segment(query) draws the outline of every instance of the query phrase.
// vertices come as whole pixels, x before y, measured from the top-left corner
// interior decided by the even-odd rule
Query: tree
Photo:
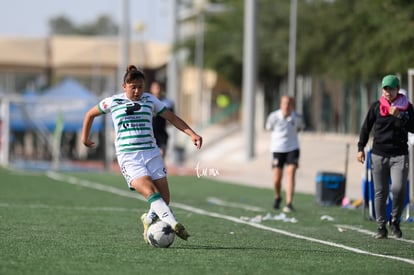
[[[49,26],[51,35],[52,34],[64,34],[62,35],[68,34],[72,34],[76,32],[76,28],[73,24],[72,21],[65,16],[61,15],[56,17],[49,20]]]
[[[303,73],[311,73],[326,74],[339,79],[350,80],[370,81],[388,73],[404,72],[414,63],[414,54],[411,48],[414,42],[414,2],[405,0],[366,0],[362,1],[352,0],[322,1],[314,1],[302,2],[298,38],[298,63],[299,71]]]
[[[94,22],[77,25],[73,23],[70,19],[63,15],[62,15],[49,19],[49,26],[51,34],[74,35],[116,35],[119,29],[117,25],[110,16],[106,15],[102,15],[98,17]]]
[[[414,43],[414,1],[400,0],[298,0],[297,49],[297,74],[327,76],[345,81],[360,82],[370,82],[387,73],[404,72],[414,64],[414,52],[411,48]],[[243,0],[214,1],[227,6],[226,13],[206,14],[205,43],[204,52],[205,66],[217,71],[235,85],[241,87],[243,47]],[[258,50],[257,54],[259,77],[260,82],[276,86],[280,80],[286,77],[288,68],[289,11],[290,1],[258,0]],[[190,40],[180,45],[194,49],[194,40]],[[190,51],[190,63],[194,57],[194,51]]]
[[[214,69],[221,75],[237,87],[241,87],[242,80],[243,58],[243,36],[244,14],[244,1],[236,0],[215,1],[216,4],[221,4],[227,7],[225,12],[213,14],[206,14],[205,40],[204,49],[204,61],[205,67]],[[258,50],[257,54],[258,66],[258,80],[263,83],[277,83],[281,78],[287,74],[288,54],[289,18],[289,2],[285,1],[276,2],[272,0],[262,0],[258,1],[259,9],[259,13],[257,17],[258,31]],[[195,45],[194,39],[190,39],[180,44],[178,48],[194,49]],[[189,63],[194,62],[194,51],[189,50]]]

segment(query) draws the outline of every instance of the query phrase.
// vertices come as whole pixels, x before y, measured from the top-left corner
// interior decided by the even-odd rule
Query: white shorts
[[[131,185],[131,183],[134,179],[145,176],[150,176],[154,180],[166,177],[167,173],[164,164],[159,148],[154,148],[156,149],[127,153],[123,153],[117,156],[118,161],[121,171],[130,189],[135,190]]]

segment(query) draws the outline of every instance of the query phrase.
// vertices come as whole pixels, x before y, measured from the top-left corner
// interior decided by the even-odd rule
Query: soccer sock
[[[177,221],[169,207],[162,198],[160,194],[161,193],[153,193],[148,199],[149,204],[150,202],[150,209],[149,213],[153,212],[163,221],[169,224],[174,228],[177,223]]]

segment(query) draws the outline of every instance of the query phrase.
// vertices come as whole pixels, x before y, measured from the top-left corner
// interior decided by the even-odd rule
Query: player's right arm
[[[380,102],[376,101],[370,107],[364,120],[360,129],[359,139],[358,142],[357,147],[358,145],[357,160],[358,162],[363,163],[365,162],[365,153],[364,149],[369,139],[371,130],[376,120],[376,114],[379,113],[379,103]]]
[[[83,123],[81,139],[83,144],[88,147],[94,147],[96,143],[89,139],[90,134],[90,131],[95,117],[96,117],[103,114],[102,113],[98,107],[98,105],[92,107],[85,115]]]

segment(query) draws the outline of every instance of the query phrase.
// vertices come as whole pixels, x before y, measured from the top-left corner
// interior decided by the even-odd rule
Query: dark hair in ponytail
[[[126,68],[126,72],[124,76],[124,84],[132,82],[134,80],[141,79],[145,80],[145,76],[144,76],[143,72],[139,71],[136,66],[132,65],[130,65]]]

